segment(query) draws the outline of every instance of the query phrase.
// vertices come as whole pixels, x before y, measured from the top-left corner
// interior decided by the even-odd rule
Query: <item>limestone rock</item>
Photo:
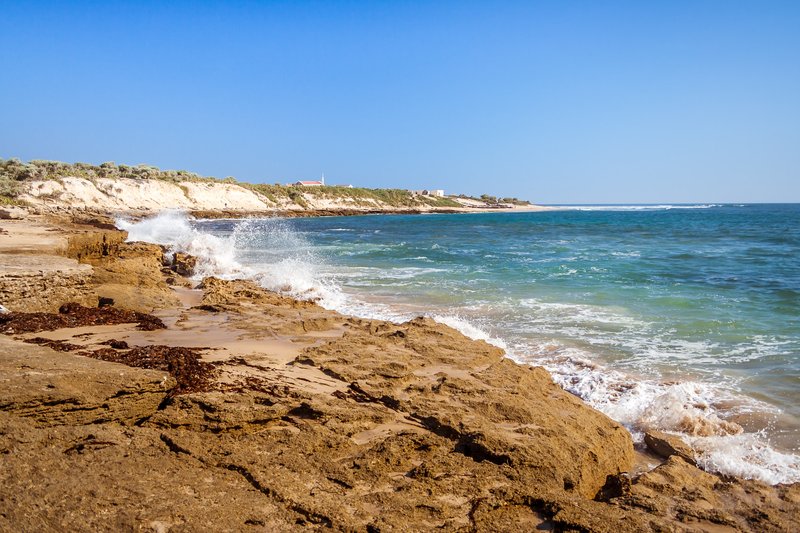
[[[0,336],[0,373],[3,377],[3,386],[0,390],[0,411],[29,419],[37,426],[94,424],[115,421],[125,424],[132,424],[153,414],[175,384],[166,372],[132,368],[82,357],[62,354],[48,348],[26,345],[21,349],[19,343]]]
[[[264,289],[251,281],[239,280],[224,280],[214,277],[206,277],[198,287],[203,289],[202,304],[227,306],[233,309],[241,308],[242,303],[249,303],[264,307],[264,311],[272,313],[279,313],[284,309],[298,309],[323,311],[322,307],[311,301],[302,301]]]
[[[92,285],[93,270],[91,266],[79,263],[74,259],[55,255],[33,254],[0,254],[0,301],[12,311],[37,312],[43,311],[52,312],[57,310],[60,305],[66,301],[72,301],[90,305],[96,304],[97,300]]]
[[[664,458],[668,458],[676,454],[690,464],[696,465],[695,455],[693,449],[677,436],[672,435],[658,431],[649,431],[645,433],[644,441],[648,448],[654,453]]]
[[[25,219],[28,215],[28,210],[22,207],[14,206],[8,206],[0,209],[0,219],[5,220],[20,220]]]
[[[102,230],[93,229],[77,232],[69,236],[66,248],[63,252],[67,256],[78,260],[84,262],[91,258],[99,258],[112,256],[116,255],[127,236],[127,232],[116,230]]]
[[[298,362],[315,365],[351,385],[353,393],[406,413],[428,430],[451,441],[456,450],[476,461],[511,466],[526,483],[553,485],[592,498],[605,483],[608,475],[629,471],[633,460],[633,446],[628,432],[606,416],[585,406],[581,401],[554,384],[546,370],[519,365],[505,358],[501,350],[483,342],[473,341],[452,329],[425,317],[398,326],[388,323],[368,324],[322,346],[308,349]]]
[[[206,464],[173,448],[159,430],[104,424],[36,428],[24,419],[0,411],[0,531],[307,531],[308,523],[302,515],[270,500],[238,472]]]
[[[92,283],[97,294],[114,299],[116,306],[147,312],[157,309],[170,308],[179,304],[179,300],[173,291],[169,288],[161,271],[162,250],[159,246],[146,243],[120,243],[112,257],[98,256],[85,257],[84,260],[93,266]]]
[[[619,499],[618,503],[629,508],[639,508],[668,520],[678,521],[697,530],[711,531],[720,530],[774,532],[800,531],[800,484],[773,487],[756,481],[723,478],[703,471],[688,463],[677,455],[672,455],[666,462],[652,471],[644,474],[633,484],[629,495]]]
[[[189,277],[193,276],[194,274],[197,262],[197,258],[189,254],[180,252],[176,252],[173,257],[171,266],[172,270],[182,276]]]

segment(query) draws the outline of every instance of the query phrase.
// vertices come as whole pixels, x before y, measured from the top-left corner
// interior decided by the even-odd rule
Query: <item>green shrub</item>
[[[530,205],[530,202],[525,200],[519,200],[518,198],[514,197],[505,197],[500,200],[502,203],[509,204],[524,206],[525,205]]]
[[[11,180],[4,177],[0,177],[0,199],[5,203],[9,203],[19,195],[21,186],[19,181]]]
[[[123,178],[145,180],[159,180],[177,184],[184,182],[221,182],[235,184],[251,189],[276,204],[282,201],[291,201],[303,207],[309,207],[304,195],[315,197],[346,200],[351,204],[366,207],[378,204],[397,208],[442,207],[460,207],[459,203],[450,198],[415,195],[405,189],[387,189],[355,188],[331,186],[317,187],[303,187],[274,184],[256,184],[242,183],[229,176],[222,180],[211,177],[206,177],[184,170],[163,170],[144,164],[133,166],[120,164],[110,161],[96,165],[80,162],[72,164],[57,161],[35,160],[25,163],[17,159],[0,160],[0,198],[14,199],[20,193],[20,181],[56,179],[69,176],[84,178],[93,181],[99,178],[118,179]],[[482,199],[496,203],[497,199],[493,196],[483,195]]]
[[[0,177],[4,177],[18,181],[55,179],[70,176],[94,180],[98,178],[117,179],[121,178],[138,179],[153,179],[177,183],[183,181],[218,181],[212,177],[204,177],[194,173],[183,170],[161,170],[153,166],[142,164],[134,166],[122,165],[117,165],[113,162],[105,162],[99,165],[93,165],[81,162],[72,164],[57,161],[35,160],[25,163],[17,159],[0,160]]]

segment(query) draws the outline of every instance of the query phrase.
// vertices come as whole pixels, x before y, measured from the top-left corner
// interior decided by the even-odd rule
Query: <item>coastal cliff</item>
[[[424,317],[401,324],[350,317],[262,289],[251,282],[206,278],[199,287],[183,276],[191,273],[191,257],[168,260],[159,246],[125,242],[125,235],[98,219],[30,217],[21,221],[0,221],[0,285],[8,313],[0,316],[0,525],[1,530],[284,531],[288,530],[409,531],[794,531],[800,529],[800,485],[773,486],[703,472],[667,446],[664,459],[635,448],[624,428],[554,384],[544,369],[515,364],[498,349]],[[36,269],[47,263],[60,278],[50,280]],[[42,287],[25,288],[38,276]],[[37,296],[12,298],[26,290]]]
[[[80,163],[72,164],[50,161],[0,160],[0,203],[27,205],[41,212],[86,211],[105,213],[151,214],[167,209],[177,209],[198,213],[205,217],[238,217],[253,214],[299,216],[337,214],[449,212],[485,210],[535,210],[544,208],[511,198],[500,200],[492,197],[480,198],[434,196],[426,191],[413,192],[401,189],[375,189],[346,186],[306,186],[255,184],[236,181],[232,177],[221,180],[184,171],[166,171],[144,165],[134,167],[105,163],[98,166]]]

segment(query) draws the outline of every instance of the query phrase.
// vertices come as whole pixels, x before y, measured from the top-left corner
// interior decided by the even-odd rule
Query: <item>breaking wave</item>
[[[168,255],[177,252],[189,253],[197,258],[194,278],[199,280],[210,275],[226,279],[242,278],[253,280],[265,288],[303,300],[315,300],[334,309],[341,298],[337,286],[321,269],[323,262],[307,240],[288,226],[284,219],[245,219],[235,224],[233,231],[219,236],[205,231],[181,212],[170,211],[136,222],[119,219],[116,226],[129,232],[128,241],[146,241],[166,246]]]
[[[129,241],[146,241],[164,245],[168,253],[185,252],[198,257],[195,279],[210,276],[251,279],[263,287],[300,299],[312,300],[329,309],[361,317],[401,322],[424,313],[473,339],[482,340],[499,347],[518,363],[541,365],[549,371],[556,383],[627,427],[639,442],[645,431],[656,429],[680,435],[696,450],[699,464],[709,470],[776,484],[800,481],[800,456],[776,450],[764,428],[749,427],[744,421],[751,412],[768,418],[781,412],[775,407],[737,393],[734,386],[685,377],[681,379],[665,379],[656,372],[644,373],[658,358],[676,361],[703,353],[704,346],[671,346],[668,354],[655,336],[647,336],[648,342],[631,348],[641,358],[617,369],[598,364],[592,350],[616,343],[643,341],[640,333],[648,324],[610,309],[526,300],[511,303],[531,320],[526,323],[507,324],[507,317],[490,306],[475,304],[462,313],[449,306],[395,302],[378,296],[370,297],[367,283],[358,293],[359,281],[373,275],[376,267],[337,267],[328,260],[323,251],[285,219],[247,219],[220,226],[211,221],[196,221],[179,212],[167,212],[139,221],[117,220],[117,226],[129,232]],[[394,271],[382,271],[382,276],[401,284],[412,278],[445,272],[438,268],[399,267]],[[624,206],[628,209],[709,208],[715,205],[667,206]],[[564,341],[563,334],[584,340],[586,344],[576,345]],[[514,326],[532,334],[526,337],[513,334]],[[342,234],[350,228],[334,228]],[[342,290],[344,280],[351,289]],[[763,349],[772,349],[766,340]]]
[[[632,211],[655,210],[688,209],[707,209],[717,207],[721,207],[721,204],[653,204],[631,205],[615,205],[570,205],[550,206],[558,209],[584,211]]]

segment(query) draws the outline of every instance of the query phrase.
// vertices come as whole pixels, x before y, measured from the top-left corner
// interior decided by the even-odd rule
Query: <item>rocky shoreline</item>
[[[185,211],[189,216],[198,219],[289,218],[301,218],[378,215],[419,215],[499,212],[504,213],[555,210],[556,208],[537,206],[530,207],[484,207],[420,209],[383,208],[361,208],[357,209],[345,207],[312,208],[296,209],[238,210],[224,209],[194,209]],[[135,220],[155,215],[164,210],[151,210],[145,209],[125,211],[110,211],[57,205],[16,206],[0,208],[0,219],[12,219],[32,213],[39,216],[82,220],[91,225],[91,220],[106,220],[111,221],[113,216],[123,216],[129,219]],[[111,222],[96,223],[103,227]]]
[[[360,209],[338,208],[322,209],[284,210],[275,210],[259,212],[220,210],[194,210],[188,212],[192,217],[206,219],[238,219],[252,217],[273,217],[292,218],[371,215],[386,215],[390,214],[397,215],[442,214],[450,214],[467,212],[463,209],[441,208],[433,210],[405,209]]]
[[[649,434],[647,450],[635,450],[627,430],[555,385],[545,370],[516,364],[495,347],[469,339],[448,327],[423,317],[401,324],[350,317],[264,290],[250,282],[207,278],[197,289],[191,279],[191,258],[166,261],[160,246],[129,242],[102,217],[29,215],[21,220],[0,220],[0,302],[11,311],[0,316],[0,530],[275,531],[322,529],[357,531],[738,531],[800,531],[800,484],[775,486],[700,471],[680,442],[667,435]]]

